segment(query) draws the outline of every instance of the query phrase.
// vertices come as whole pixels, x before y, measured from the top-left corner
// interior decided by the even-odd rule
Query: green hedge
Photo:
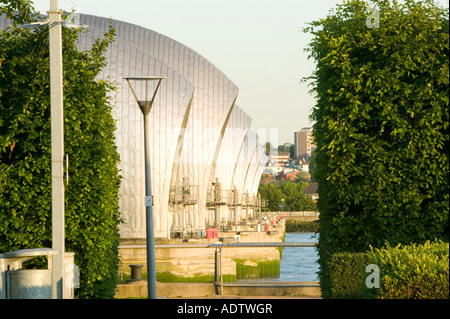
[[[449,299],[449,244],[441,242],[428,242],[422,245],[399,245],[393,248],[389,246],[381,249],[373,249],[368,254],[371,263],[380,265],[381,283],[379,294],[374,294],[375,290],[367,290],[366,295],[370,297],[378,295],[378,298],[385,299]]]
[[[312,221],[304,221],[290,220],[286,220],[285,225],[285,231],[288,232],[315,232],[317,233],[319,229],[319,222],[318,220]]]
[[[449,244],[441,242],[428,242],[422,245],[399,245],[395,247],[386,246],[380,249],[372,249],[366,253],[340,253],[332,255],[330,266],[330,277],[331,297],[335,299],[369,298],[374,299],[449,299]],[[380,288],[366,288],[366,280],[372,272],[366,272],[366,266],[372,264],[378,266]]]
[[[367,255],[363,253],[339,253],[333,255],[331,259],[330,272],[330,283],[332,298],[337,299],[351,299],[355,298],[358,299],[362,298],[363,294],[365,278],[364,268],[367,263]]]
[[[119,255],[118,250],[120,217],[118,204],[120,180],[118,165],[120,160],[115,140],[115,121],[112,115],[112,100],[108,97],[114,93],[112,83],[96,79],[106,63],[105,57],[109,44],[113,41],[114,31],[104,34],[101,40],[95,41],[89,50],[80,51],[77,47],[81,30],[62,28],[64,87],[64,152],[70,156],[68,169],[69,183],[64,185],[65,193],[65,237],[66,251],[75,253],[75,263],[80,269],[80,288],[75,289],[76,299],[97,299],[114,298],[118,277]],[[0,72],[0,252],[4,252],[41,247],[52,247],[51,184],[51,149],[49,67],[49,28],[45,26],[31,30],[26,28],[12,28],[0,30],[0,57],[3,61]],[[0,14],[6,13],[14,25],[26,24],[36,20],[30,13],[34,11],[30,1],[15,0],[0,4]],[[42,257],[29,262],[27,267],[41,268],[46,266]]]
[[[312,176],[318,184],[318,209],[320,213],[320,236],[318,244],[321,290],[326,299],[329,288],[321,284],[330,281],[329,265],[332,254],[347,252],[366,252],[371,246],[381,248],[387,240],[393,246],[398,244],[421,243],[438,238],[448,238],[449,214],[449,33],[448,9],[433,1],[405,0],[400,2],[387,0],[376,1],[380,16],[380,28],[367,28],[366,21],[371,13],[365,0],[355,0],[337,4],[327,16],[312,22],[303,30],[313,36],[307,50],[317,66],[311,76],[304,80],[312,86],[317,102],[312,111],[313,137],[317,147],[312,155]]]

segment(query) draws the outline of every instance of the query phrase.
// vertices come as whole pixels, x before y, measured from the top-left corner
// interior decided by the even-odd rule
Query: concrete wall
[[[156,268],[157,272],[169,272],[173,275],[183,277],[206,276],[214,277],[215,261],[215,248],[198,247],[172,248],[157,248],[155,249],[156,261]],[[222,251],[222,267],[223,275],[236,275],[236,265],[235,260],[238,259],[252,263],[265,261],[280,260],[279,250],[276,248],[241,247],[243,248],[224,247]],[[219,237],[232,239],[234,242],[237,237],[242,242],[282,242],[284,234],[284,223],[281,222],[277,224],[269,226],[269,233],[262,231],[249,231],[253,227],[249,225],[242,225],[238,236],[236,232],[221,232]],[[141,264],[146,265],[146,245],[142,243],[137,245],[133,244],[119,246],[119,254],[122,265],[122,272],[126,275],[130,274],[129,264]],[[205,239],[190,240],[189,243],[194,244],[211,244],[219,240],[217,239]],[[166,244],[182,244],[181,240],[172,239]],[[147,271],[145,266],[142,273]]]
[[[290,212],[279,212],[283,219],[286,220],[310,221],[318,220],[319,218],[319,212],[311,211],[298,211],[292,212],[288,211]]]
[[[269,297],[278,296],[301,296],[320,297],[320,288],[317,282],[296,283],[298,286],[287,286],[247,287],[223,287],[223,295],[246,296],[265,296]],[[211,283],[157,283],[157,297],[164,297],[172,298],[181,297],[186,297],[199,298],[211,296],[215,296],[220,294],[220,288]],[[134,284],[122,284],[117,287],[115,298],[148,298],[146,282]]]
[[[306,222],[310,221],[314,221],[319,219],[318,216],[285,216],[287,217],[282,217],[286,220],[304,221]]]

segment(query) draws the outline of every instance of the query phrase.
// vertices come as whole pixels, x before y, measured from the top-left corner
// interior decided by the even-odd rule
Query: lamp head
[[[144,115],[148,115],[152,107],[153,102],[161,82],[163,79],[167,79],[166,77],[154,76],[132,76],[123,78],[128,81],[127,82],[136,100],[141,111]],[[153,95],[149,98],[149,85],[154,83],[154,81],[157,81],[156,88],[150,90],[153,91]],[[141,89],[138,91],[139,97],[136,92],[138,86]],[[133,81],[134,85],[131,85]]]

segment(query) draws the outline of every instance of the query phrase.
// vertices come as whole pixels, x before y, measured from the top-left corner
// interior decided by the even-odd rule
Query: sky
[[[314,1],[300,0],[118,0],[58,0],[60,9],[71,11],[75,9],[81,13],[106,17],[131,23],[153,30],[171,38],[194,50],[212,63],[240,88],[236,103],[253,119],[252,126],[257,132],[266,132],[266,138],[281,144],[288,142],[294,144],[294,132],[313,124],[309,118],[315,99],[309,92],[310,88],[304,83],[300,83],[301,78],[312,74],[315,66],[313,60],[308,59],[308,54],[304,51],[311,39],[310,35],[301,31],[308,23],[326,17],[330,9],[343,0],[318,0]],[[50,8],[50,0],[34,0],[33,3],[36,10],[44,14]],[[442,0],[438,2],[447,6],[447,0]]]

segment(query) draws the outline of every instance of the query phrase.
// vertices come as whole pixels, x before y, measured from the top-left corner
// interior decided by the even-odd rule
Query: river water
[[[317,273],[319,269],[317,261],[318,258],[316,248],[312,247],[296,247],[292,248],[284,247],[282,253],[282,258],[280,264],[280,277],[276,280],[283,281],[318,281]],[[317,242],[319,234],[311,233],[286,233],[285,238],[285,242]]]
[[[317,273],[319,269],[317,252],[315,247],[284,247],[282,250],[282,257],[280,263],[280,273],[278,277],[274,278],[270,277],[254,279],[239,279],[236,281],[253,283],[258,282],[267,282],[280,281],[284,282],[293,281],[318,281]],[[298,243],[313,242],[317,242],[319,234],[316,234],[312,232],[304,233],[285,233],[285,242],[294,242]]]

